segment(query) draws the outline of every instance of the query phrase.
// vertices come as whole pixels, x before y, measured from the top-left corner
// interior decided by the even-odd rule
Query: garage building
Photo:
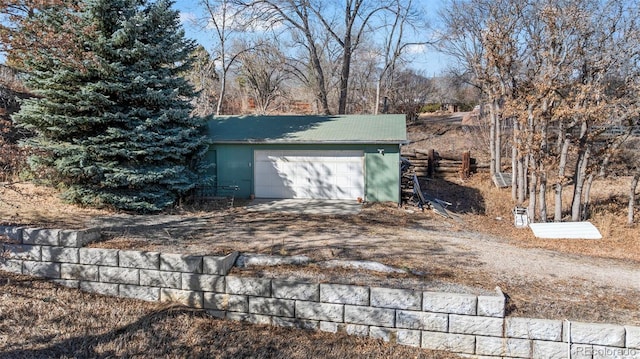
[[[207,159],[212,165],[210,170],[216,181],[215,186],[238,186],[237,197],[278,198],[366,200],[372,202],[387,201],[400,202],[400,146],[407,143],[405,115],[344,115],[340,116],[238,116],[218,117],[210,121],[208,125],[210,145]]]

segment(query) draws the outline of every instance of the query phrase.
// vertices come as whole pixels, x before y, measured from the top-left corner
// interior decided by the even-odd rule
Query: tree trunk
[[[513,144],[511,153],[511,157],[512,169],[511,168],[512,176],[512,180],[511,182],[512,186],[511,190],[512,194],[512,200],[516,201],[518,197],[517,198],[517,193],[518,183],[516,175],[515,176],[518,166],[518,155],[519,133],[519,121],[514,119],[513,126],[513,139],[512,137]]]
[[[578,158],[576,166],[576,170],[574,176],[574,192],[572,202],[572,221],[578,221],[582,218],[581,211],[582,207],[581,204],[583,191],[586,177],[586,173],[590,154],[589,148],[586,148],[578,154]]]
[[[541,165],[539,180],[540,184],[539,189],[539,211],[540,215],[539,222],[547,222],[547,208],[546,197],[547,181],[547,177]]]
[[[582,220],[586,220],[590,218],[589,208],[590,204],[590,191],[594,177],[593,173],[590,173],[585,184],[585,188],[583,191],[583,201],[581,217]]]
[[[339,84],[340,84],[339,97],[338,114],[346,114],[346,109],[348,94],[348,82],[350,74],[350,67],[352,51],[351,46],[351,41],[350,37],[346,37],[344,42],[342,66]]]
[[[564,182],[567,160],[570,142],[569,138],[565,138],[561,146],[560,159],[558,170],[558,178],[555,187],[554,222],[562,222],[562,197]],[[562,137],[565,135],[561,133]]]
[[[536,164],[535,159],[531,159],[530,162],[531,166],[533,167],[530,172],[529,189],[529,203],[528,210],[531,222],[535,222],[536,198],[536,188],[538,184],[537,169],[535,168]]]
[[[629,195],[628,210],[628,218],[627,223],[630,225],[634,223],[635,198],[635,193],[638,183],[640,179],[640,172],[637,172],[632,179],[630,189]]]
[[[216,116],[221,116],[222,106],[226,90],[226,72],[224,69],[221,77],[220,84],[220,92],[216,108]]]
[[[490,158],[490,172],[492,176],[499,172],[499,168],[496,164],[495,137],[497,118],[498,114],[497,113],[497,100],[494,99],[490,107],[490,132],[489,136]]]

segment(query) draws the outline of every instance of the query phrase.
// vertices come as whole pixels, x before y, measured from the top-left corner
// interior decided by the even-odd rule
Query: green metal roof
[[[216,117],[208,123],[208,135],[211,143],[325,143],[399,143],[407,143],[405,115],[352,115],[330,116],[315,115],[317,116],[234,116]]]

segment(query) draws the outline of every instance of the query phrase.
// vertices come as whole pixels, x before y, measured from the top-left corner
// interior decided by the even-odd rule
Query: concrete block
[[[477,296],[477,315],[480,316],[496,317],[503,318],[505,317],[505,309],[506,299],[502,294],[501,296]]]
[[[225,277],[216,275],[198,274],[186,273],[182,273],[182,289],[187,290],[197,290],[202,291],[224,293],[225,291]]]
[[[422,303],[422,292],[403,289],[371,288],[370,293],[370,305],[373,307],[379,307],[397,309],[420,310]]]
[[[41,251],[41,260],[44,261],[64,263],[79,263],[79,253],[77,248],[70,248],[50,246],[42,246]]]
[[[205,313],[210,316],[214,318],[221,319],[225,319],[227,313],[225,311],[215,310],[205,310]]]
[[[499,318],[469,316],[450,314],[449,317],[449,332],[461,334],[469,334],[487,336],[501,337],[503,333],[503,319]]]
[[[0,258],[0,270],[4,271],[18,274],[22,274],[22,265],[23,261],[22,260],[12,259],[8,259],[1,257]]]
[[[391,309],[376,308],[346,305],[345,304],[344,323],[371,325],[385,327],[394,327],[395,323],[395,310]]]
[[[412,311],[397,310],[396,313],[396,327],[401,328],[432,331],[448,332],[448,315],[443,313],[436,313]]]
[[[477,311],[477,297],[473,295],[465,294],[448,293],[438,292],[423,292],[423,302],[422,311],[469,315],[476,315]]]
[[[204,308],[218,310],[236,312],[245,312],[245,313],[249,311],[248,301],[248,297],[243,295],[222,294],[210,293],[204,293]]]
[[[625,348],[598,346],[593,345],[593,359],[640,359],[640,350],[637,349]]]
[[[118,296],[118,284],[112,283],[104,283],[96,282],[80,281],[80,289],[87,292],[95,293],[105,295],[114,296]]]
[[[271,279],[226,276],[226,293],[231,294],[249,295],[254,296],[271,297]]]
[[[369,305],[370,299],[368,287],[348,285],[332,284],[320,284],[320,301],[322,302],[342,304],[357,305]]]
[[[105,266],[118,266],[118,249],[88,248],[79,248],[79,260],[80,264],[89,264]]]
[[[351,324],[343,324],[339,325],[341,333],[342,332],[344,332],[350,335],[365,337],[369,336],[369,326],[365,325]]]
[[[160,288],[160,302],[170,302],[175,303],[194,308],[203,308],[203,292],[197,291],[182,290],[178,289],[168,288]]]
[[[577,322],[571,322],[571,342],[578,344],[587,344],[617,347],[625,347],[625,327],[617,325],[585,323]]]
[[[124,267],[144,269],[154,269],[158,270],[160,267],[160,253],[156,252],[136,251],[125,251],[121,250],[118,254],[118,264],[120,267]]]
[[[319,284],[302,283],[293,281],[277,280],[273,279],[272,282],[272,296],[276,298],[291,299],[307,301],[319,301]]]
[[[286,317],[294,317],[295,313],[295,300],[279,299],[269,298],[253,297],[249,297],[249,313],[260,314],[273,316]]]
[[[93,229],[77,230],[61,230],[59,233],[60,246],[80,248],[92,242],[100,240],[100,232],[98,228]]]
[[[447,351],[455,353],[471,354],[475,354],[475,341],[476,337],[472,335],[455,334],[438,332],[423,331],[422,336],[421,347],[432,350],[436,350]]]
[[[325,332],[334,333],[338,333],[341,324],[340,323],[332,322],[320,321],[319,326],[319,330]]]
[[[181,272],[188,273],[202,273],[203,269],[203,256],[197,256],[174,254],[170,254],[160,253],[160,270],[167,271]]]
[[[239,253],[237,252],[233,252],[227,255],[219,257],[209,256],[203,256],[203,273],[208,274],[227,275],[230,270],[233,266]]]
[[[134,285],[121,284],[119,287],[119,296],[121,297],[137,299],[147,301],[160,301],[160,289],[155,287],[150,287]]]
[[[8,238],[9,240],[14,241],[18,244],[22,243],[23,231],[23,227],[9,226],[0,226],[0,236],[4,236]]]
[[[506,336],[512,338],[530,339],[548,341],[562,341],[562,335],[563,323],[559,320],[537,319],[512,317],[505,319],[506,332]]]
[[[310,330],[319,330],[319,321],[300,319],[296,318],[292,318],[272,317],[272,325],[276,326],[297,328],[301,329]]]
[[[26,275],[31,275],[39,277],[50,278],[60,278],[60,263],[27,261],[23,261],[23,266],[22,273]]]
[[[60,245],[59,238],[59,234],[60,230],[56,229],[24,228],[22,236],[22,244],[43,245],[58,246]]]
[[[249,313],[227,312],[225,317],[230,320],[248,322],[254,324],[271,325],[272,321],[272,317],[267,315],[262,315]]]
[[[531,358],[531,350],[532,344],[530,340],[526,339],[517,339],[499,338],[480,336],[476,336],[476,355],[499,356],[505,357],[526,358]]]
[[[53,279],[52,282],[61,286],[68,287],[66,288],[78,289],[80,281],[78,280],[58,279]]]
[[[130,268],[108,267],[99,267],[99,278],[100,282],[105,282],[123,284],[130,284],[139,285],[139,270]]]
[[[61,278],[64,279],[74,280],[91,281],[95,282],[99,281],[99,267],[94,265],[85,265],[77,264],[61,263]]]
[[[626,347],[634,349],[640,349],[640,327],[636,326],[625,326],[626,334]]]
[[[568,359],[568,344],[563,342],[556,342],[546,341],[534,340],[532,350],[532,358],[541,359]]]
[[[173,288],[178,289],[182,288],[182,274],[178,272],[174,272],[140,269],[140,285],[145,286],[151,286],[165,288]]]
[[[571,344],[571,354],[570,358],[573,359],[593,359],[593,347],[592,345],[580,344]]]
[[[336,322],[343,322],[344,312],[344,305],[340,304],[324,303],[301,301],[296,301],[295,306],[295,312],[296,318],[316,320]]]
[[[12,259],[30,260],[37,261],[41,261],[41,246],[37,245],[17,244],[4,244],[2,245],[4,256],[5,258]]]
[[[421,333],[419,330],[397,329],[386,328],[371,326],[369,329],[369,336],[378,339],[382,339],[383,341],[388,342],[417,347],[420,347],[421,343]]]

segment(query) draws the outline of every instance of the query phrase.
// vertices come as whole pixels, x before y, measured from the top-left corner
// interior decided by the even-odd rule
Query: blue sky
[[[435,76],[440,74],[447,69],[450,60],[444,55],[430,48],[425,48],[422,53],[416,53],[413,59],[412,66],[414,68],[423,71],[426,76]],[[181,12],[181,18],[186,19],[204,15],[204,12],[200,6],[198,1],[190,0],[176,0],[174,7]],[[212,35],[201,29],[189,24],[188,20],[183,22],[187,37],[194,39],[210,51],[213,43],[210,39]],[[418,0],[425,10],[426,19],[432,24],[437,23],[437,12],[440,6],[444,2],[441,0]]]

